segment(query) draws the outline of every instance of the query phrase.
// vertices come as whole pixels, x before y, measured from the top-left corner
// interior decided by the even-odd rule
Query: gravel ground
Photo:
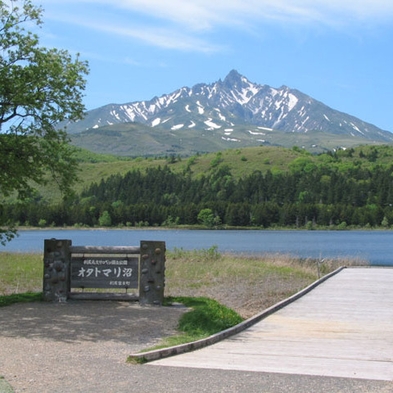
[[[100,301],[79,301],[60,303],[22,303],[0,308],[0,374],[13,388],[15,392],[47,393],[130,392],[145,392],[156,386],[156,391],[168,392],[177,391],[191,391],[187,383],[177,390],[177,385],[172,377],[161,380],[152,378],[151,366],[135,366],[126,363],[127,356],[153,346],[166,337],[175,334],[179,318],[186,309],[182,307],[142,307],[136,302]],[[245,283],[238,281],[199,288],[194,290],[184,289],[178,293],[168,285],[166,296],[172,295],[203,296],[211,297],[233,309],[245,318],[251,317],[264,309],[288,296],[288,292],[296,292],[308,284],[305,280],[292,278],[289,282],[278,278],[269,278],[269,282]],[[174,373],[179,381],[189,372],[181,370]],[[155,367],[154,375],[168,375],[168,369],[161,372]],[[221,377],[225,379],[231,378],[222,372]],[[0,393],[5,381],[0,380]],[[200,384],[196,384],[194,389],[202,388]],[[209,381],[205,381],[207,385],[208,392]],[[220,386],[219,378],[216,383]]]
[[[0,309],[0,374],[13,387],[15,392],[50,393],[59,392],[84,392],[104,379],[105,386],[114,386],[114,390],[95,390],[105,392],[118,391],[116,387],[119,382],[119,373],[129,373],[132,366],[126,363],[127,356],[158,343],[162,338],[175,334],[179,318],[186,308],[178,307],[142,307],[137,303],[103,301],[69,301],[61,304],[43,303],[20,303]]]
[[[176,368],[127,364],[126,359],[128,355],[157,343],[164,337],[174,334],[179,317],[186,309],[174,307],[141,307],[138,303],[83,301],[70,301],[64,304],[33,303],[17,304],[0,309],[0,373],[12,386],[15,393],[125,393],[178,392],[199,393],[203,392],[294,393],[314,392],[323,393],[392,393],[392,384],[387,382],[350,379],[264,373]],[[0,393],[9,392],[4,380],[0,380]]]

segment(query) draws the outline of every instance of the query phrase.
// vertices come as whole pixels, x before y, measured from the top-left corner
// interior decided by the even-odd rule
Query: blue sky
[[[69,0],[33,0],[35,4],[42,5],[44,25],[39,32],[42,46],[66,49],[73,54],[80,53],[82,59],[89,61],[90,69],[85,99],[86,109],[92,109],[111,103],[124,103],[150,99],[196,83],[211,83],[224,78],[233,68],[253,82],[278,87],[285,85],[299,90],[337,110],[348,113],[388,131],[393,131],[393,0]]]

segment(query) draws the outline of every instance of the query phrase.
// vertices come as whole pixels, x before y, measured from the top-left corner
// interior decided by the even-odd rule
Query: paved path
[[[393,381],[393,268],[350,268],[343,271],[326,281],[303,297],[256,324],[243,332],[209,347],[200,350],[149,363],[155,366],[164,366],[261,372],[363,379],[386,381]]]

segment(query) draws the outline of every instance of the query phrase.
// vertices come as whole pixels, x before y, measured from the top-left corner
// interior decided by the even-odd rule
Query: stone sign
[[[127,300],[139,300],[140,304],[162,305],[164,301],[166,246],[164,241],[140,241],[140,246],[72,246],[72,241],[68,239],[46,239],[44,243],[44,265],[43,292],[45,300],[63,302],[70,298],[97,299],[120,299],[120,295]],[[125,295],[121,295],[118,290],[106,294],[100,291],[93,292],[95,289],[117,289],[125,290]],[[73,289],[88,288],[93,289],[84,293],[74,292]],[[138,295],[126,292],[130,288],[138,288]]]

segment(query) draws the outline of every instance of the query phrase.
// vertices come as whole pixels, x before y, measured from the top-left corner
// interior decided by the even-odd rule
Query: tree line
[[[169,165],[148,169],[144,172],[133,170],[124,175],[114,175],[92,184],[78,196],[56,205],[49,205],[38,197],[25,204],[3,205],[1,213],[3,220],[9,219],[22,225],[44,226],[148,226],[203,225],[209,227],[278,227],[301,228],[331,227],[336,228],[359,227],[391,227],[393,223],[393,166],[377,165],[367,168],[354,164],[342,169],[333,166],[313,165],[298,160],[287,172],[274,173],[257,171],[238,179],[233,176],[229,167],[223,164],[217,166],[211,172],[194,176],[189,168],[182,173],[174,173]]]

